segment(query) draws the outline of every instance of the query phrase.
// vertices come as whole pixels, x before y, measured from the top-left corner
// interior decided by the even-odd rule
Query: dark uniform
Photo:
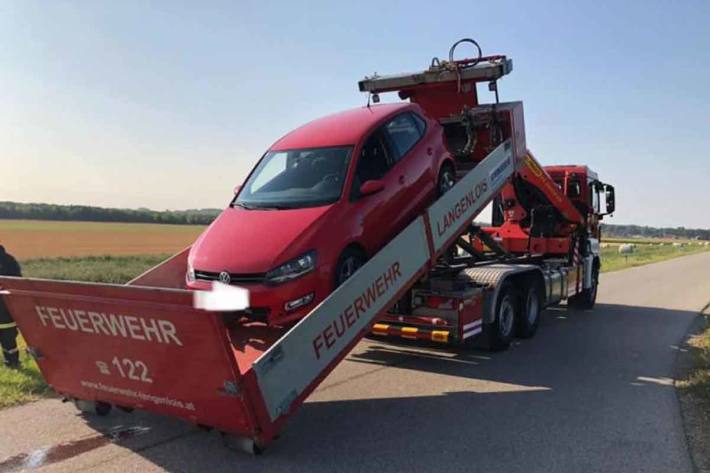
[[[19,367],[19,352],[16,341],[18,332],[15,323],[0,296],[0,344],[4,357],[4,362],[6,366],[13,368]],[[16,259],[6,252],[3,246],[0,245],[0,275],[7,276],[21,276],[21,269]]]

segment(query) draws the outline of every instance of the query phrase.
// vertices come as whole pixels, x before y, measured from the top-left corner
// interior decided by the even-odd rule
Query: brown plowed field
[[[127,223],[78,222],[36,221],[24,220],[0,220],[0,244],[5,246],[8,251],[20,260],[43,257],[101,255],[121,255],[160,254],[175,253],[191,244],[205,227],[201,226]]]

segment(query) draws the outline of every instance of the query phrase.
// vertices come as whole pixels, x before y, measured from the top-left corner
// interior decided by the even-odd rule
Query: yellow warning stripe
[[[417,333],[420,329],[413,327],[401,327],[400,332],[401,330],[401,336],[402,338],[413,339],[417,339]]]
[[[14,322],[10,322],[12,323],[8,323],[0,324],[0,330],[7,329],[15,328],[16,327],[16,323]]]
[[[393,327],[388,324],[377,323],[372,326],[371,332],[376,335],[384,336],[393,335],[398,335],[402,338],[415,340],[421,338],[428,338],[434,342],[448,343],[450,334],[450,331],[446,330],[434,330],[430,331],[426,330],[421,330],[416,327],[401,327],[397,326]],[[400,333],[390,333],[391,328]]]
[[[389,327],[389,325],[385,324],[378,324],[373,324],[371,332],[377,335],[388,335]]]
[[[433,330],[431,333],[431,340],[433,341],[447,343],[450,331],[437,330]]]

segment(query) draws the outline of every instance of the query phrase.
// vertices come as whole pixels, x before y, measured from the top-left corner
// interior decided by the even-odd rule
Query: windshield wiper
[[[296,207],[280,205],[276,205],[268,204],[270,205],[259,206],[255,206],[251,208],[262,210],[281,210],[292,209]]]
[[[257,208],[259,207],[252,206],[247,204],[243,202],[235,202],[231,204],[232,207],[237,206],[248,210],[252,210]]]
[[[236,202],[231,205],[234,206],[238,206],[248,210],[279,210],[292,209],[296,207],[276,204],[265,204],[261,205],[249,204],[242,202]]]

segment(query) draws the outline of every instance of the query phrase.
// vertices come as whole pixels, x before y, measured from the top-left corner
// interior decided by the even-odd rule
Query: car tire
[[[520,300],[520,308],[519,315],[516,320],[516,335],[521,338],[530,338],[534,336],[539,324],[542,307],[540,292],[538,286],[534,281],[530,281],[530,284],[525,289],[523,296]]]
[[[354,247],[349,247],[343,252],[339,258],[335,268],[335,276],[334,280],[336,288],[343,284],[350,277],[366,262],[366,258],[364,252]]]
[[[445,162],[441,167],[439,174],[437,178],[437,196],[440,197],[444,194],[455,185],[456,179],[456,175],[454,167],[450,162]]]
[[[484,325],[484,332],[487,342],[489,350],[494,351],[504,351],[509,347],[514,335],[515,322],[518,312],[518,298],[515,290],[510,283],[505,282],[500,288],[496,301],[495,310],[495,319],[492,323]]]

